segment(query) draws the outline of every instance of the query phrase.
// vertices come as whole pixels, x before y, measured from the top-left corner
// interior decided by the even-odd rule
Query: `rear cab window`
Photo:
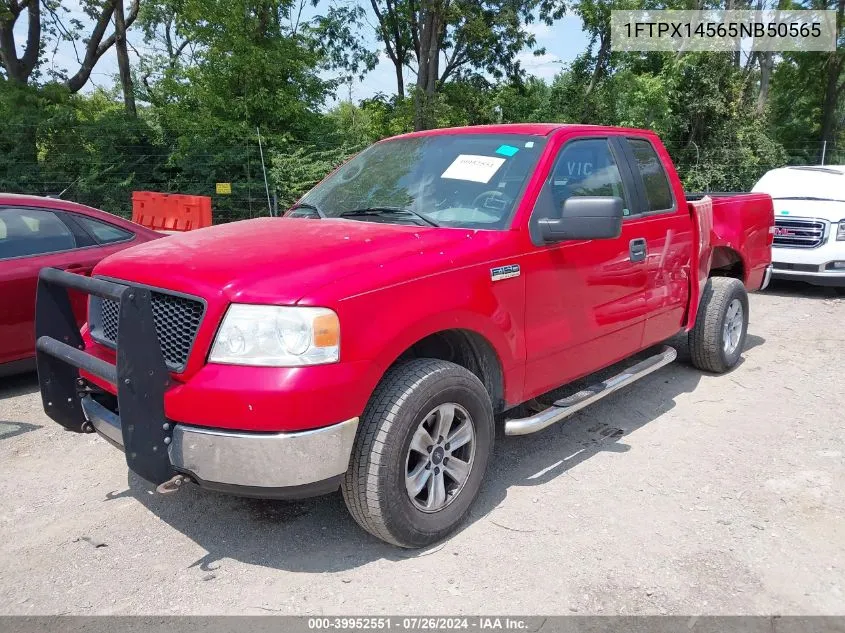
[[[651,142],[647,139],[633,138],[626,139],[632,162],[632,166],[640,179],[644,206],[644,213],[672,213],[675,209],[675,203],[667,175],[660,159]]]

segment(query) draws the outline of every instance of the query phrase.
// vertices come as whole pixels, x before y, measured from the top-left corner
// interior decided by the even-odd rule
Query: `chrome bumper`
[[[798,271],[780,268],[774,270],[773,277],[781,279],[789,279],[830,286],[845,285],[845,269],[839,270],[825,270],[821,268],[817,271],[812,271],[802,270]]]
[[[765,290],[769,285],[772,277],[773,271],[773,265],[769,264],[766,268],[761,286],[760,285],[760,290]]]
[[[304,487],[337,478],[346,472],[358,425],[358,417],[327,427],[300,432],[282,433],[256,433],[215,430],[175,424],[168,450],[170,462],[176,470],[187,474],[206,487],[236,492],[239,487],[254,496],[264,496],[260,489],[266,489],[269,496],[286,496],[272,493],[273,489],[290,489]],[[82,408],[86,418],[100,434],[112,444],[122,449],[123,436],[119,417],[89,397],[82,398]]]

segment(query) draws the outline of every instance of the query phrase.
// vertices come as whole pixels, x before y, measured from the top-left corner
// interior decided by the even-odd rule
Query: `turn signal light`
[[[340,332],[339,319],[335,313],[319,315],[313,321],[313,342],[315,347],[334,347],[339,344]]]

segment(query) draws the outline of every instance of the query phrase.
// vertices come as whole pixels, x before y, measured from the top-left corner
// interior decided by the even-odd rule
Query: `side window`
[[[629,201],[623,186],[621,175],[607,139],[602,138],[571,141],[563,146],[552,172],[550,186],[556,208],[560,209],[564,201],[570,196],[613,196],[622,198],[626,215],[630,214]]]
[[[68,227],[53,212],[39,209],[24,209],[8,208],[0,210],[0,260],[9,258],[44,254],[72,249],[77,246],[74,236]]]
[[[72,217],[90,233],[94,236],[98,244],[104,245],[128,240],[133,237],[133,233],[117,227],[113,225],[90,218],[86,216],[76,214]]]
[[[647,211],[667,211],[675,208],[669,183],[662,165],[651,143],[643,139],[628,139],[628,143],[637,165],[644,187],[648,205]]]

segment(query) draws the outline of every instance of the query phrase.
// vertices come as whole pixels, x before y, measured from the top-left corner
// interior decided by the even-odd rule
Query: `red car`
[[[35,352],[34,327],[35,297],[39,270],[44,267],[54,267],[89,276],[97,262],[105,257],[131,246],[164,236],[156,232],[97,209],[64,200],[0,193],[0,376],[33,369]],[[73,310],[79,324],[85,321],[85,297],[82,293],[72,296]]]
[[[178,235],[114,255],[100,263],[90,279],[47,268],[40,275],[36,323],[40,390],[47,415],[67,429],[81,433],[97,432],[124,451],[129,468],[168,493],[190,481],[211,490],[261,497],[303,497],[340,489],[354,519],[375,536],[403,547],[424,547],[452,532],[466,515],[480,488],[500,421],[509,436],[538,432],[676,359],[675,349],[652,347],[687,331],[693,365],[718,374],[740,362],[749,321],[748,293],[764,287],[770,278],[774,217],[769,195],[749,194],[688,200],[668,153],[654,132],[582,125],[530,124],[435,130],[385,140],[363,151],[311,190],[282,218],[249,219]],[[66,309],[68,288],[91,293],[89,326],[78,332]],[[615,374],[565,397],[550,391],[622,361]],[[633,408],[640,405],[633,390],[627,394]]]

